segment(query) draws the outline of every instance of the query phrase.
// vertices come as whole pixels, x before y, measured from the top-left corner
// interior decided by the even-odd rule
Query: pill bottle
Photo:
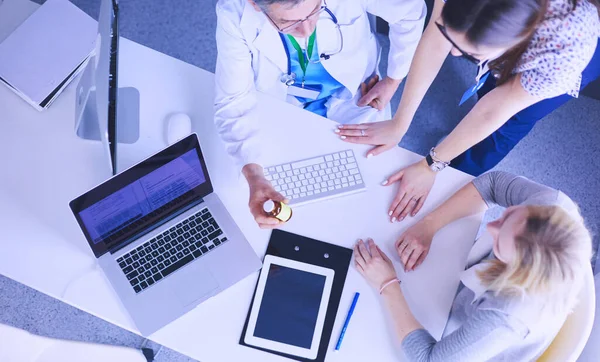
[[[284,222],[286,222],[291,219],[292,215],[292,209],[288,205],[283,203],[279,201],[267,200],[263,205],[263,209],[268,215],[276,218]]]

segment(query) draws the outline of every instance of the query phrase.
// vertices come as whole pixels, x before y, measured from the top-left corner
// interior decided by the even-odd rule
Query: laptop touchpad
[[[172,287],[175,294],[182,304],[183,306],[187,306],[198,301],[199,300],[210,296],[218,289],[219,285],[208,268],[201,265],[196,265],[191,268],[185,268],[177,273],[177,280]]]

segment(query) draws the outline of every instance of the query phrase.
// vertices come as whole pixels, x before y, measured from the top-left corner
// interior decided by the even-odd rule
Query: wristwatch
[[[426,157],[426,161],[429,167],[432,171],[437,172],[441,171],[445,168],[451,163],[449,162],[442,161],[436,158],[436,154],[435,149],[436,148],[432,147],[429,153]]]

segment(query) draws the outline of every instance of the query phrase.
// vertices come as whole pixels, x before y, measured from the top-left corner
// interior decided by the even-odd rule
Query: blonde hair
[[[539,296],[546,297],[553,306],[560,309],[570,309],[574,305],[584,274],[592,255],[592,243],[591,236],[581,218],[575,219],[559,206],[527,206],[528,215],[525,221],[523,230],[515,238],[515,258],[509,263],[505,263],[497,259],[487,261],[488,267],[477,274],[489,291],[493,291],[496,295],[521,296]]]

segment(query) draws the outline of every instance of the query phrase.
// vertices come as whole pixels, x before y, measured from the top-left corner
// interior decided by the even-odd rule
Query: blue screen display
[[[129,233],[146,225],[145,221],[151,218],[156,218],[169,212],[167,205],[183,195],[206,181],[204,173],[196,150],[190,150],[184,154],[122,188],[80,212],[79,215],[91,239],[95,244],[108,241],[117,236]]]
[[[310,349],[314,333],[326,279],[325,276],[287,267],[271,264],[264,291],[261,305],[259,311],[253,336],[299,347]]]

